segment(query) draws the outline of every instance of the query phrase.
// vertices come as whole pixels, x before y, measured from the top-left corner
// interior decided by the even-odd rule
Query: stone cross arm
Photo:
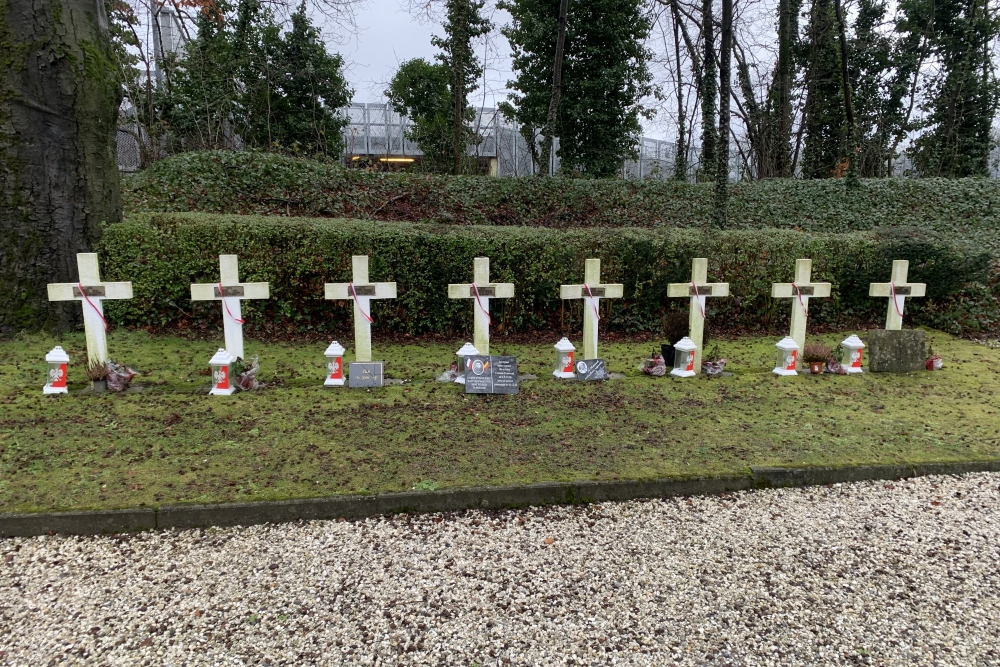
[[[895,294],[899,296],[918,297],[924,297],[926,290],[926,284],[920,283],[895,284]],[[893,296],[893,283],[870,283],[870,289],[869,296],[876,297],[889,297]]]
[[[579,299],[592,296],[599,298],[623,298],[623,284],[602,284],[600,285],[590,285],[590,294],[588,294],[585,285],[562,285],[560,288],[560,299]]]
[[[672,283],[668,285],[668,297],[702,296],[721,297],[729,296],[729,283],[714,283],[698,284],[697,289],[690,283]]]
[[[84,294],[89,297],[112,299],[129,299],[133,298],[132,282],[105,282],[98,285],[84,285],[82,294],[77,283],[57,283],[47,284],[49,301],[66,301],[82,299]]]
[[[242,283],[235,285],[223,286],[220,293],[219,284],[191,284],[191,300],[220,300],[224,297],[236,297],[244,299],[269,299],[269,282],[257,282],[255,283]]]
[[[395,282],[388,283],[354,284],[354,294],[359,297],[366,297],[378,299],[392,299],[397,298],[397,288]],[[348,283],[326,283],[324,287],[325,293],[325,299],[332,300],[349,299],[353,298]]]
[[[831,294],[831,283],[811,283],[807,285],[798,285],[798,293],[792,283],[772,283],[772,297],[777,298],[794,298],[798,296],[821,297],[829,297]]]
[[[485,285],[477,285],[475,290],[471,284],[465,284],[449,284],[448,289],[448,296],[453,299],[462,298],[475,298],[477,289],[480,297],[501,298],[514,298],[514,284],[510,283],[492,283]]]

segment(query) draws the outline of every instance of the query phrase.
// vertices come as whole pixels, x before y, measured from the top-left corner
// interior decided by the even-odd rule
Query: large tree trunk
[[[562,87],[562,75],[568,7],[568,0],[561,0],[557,25],[557,37],[553,70],[552,89],[545,127],[543,131],[542,151],[540,161],[541,165],[540,176],[549,176],[549,168]]]
[[[778,58],[776,76],[776,93],[777,131],[774,138],[775,146],[767,148],[773,151],[774,158],[773,163],[775,177],[791,177],[791,158],[790,154],[791,138],[793,70],[792,61],[792,41],[794,37],[793,27],[795,23],[797,7],[793,8],[790,0],[779,0],[778,45]]]
[[[46,285],[50,282],[73,282],[77,280],[76,253],[91,250],[104,222],[117,222],[122,216],[116,153],[116,128],[120,89],[112,59],[103,0],[0,0],[0,231],[0,332],[21,329],[65,329],[79,321],[80,309],[72,304],[49,304]]]
[[[719,126],[716,147],[717,158],[714,215],[715,225],[720,228],[727,226],[729,163],[730,105],[731,83],[732,27],[733,0],[722,0],[722,20],[720,40],[719,77]]]

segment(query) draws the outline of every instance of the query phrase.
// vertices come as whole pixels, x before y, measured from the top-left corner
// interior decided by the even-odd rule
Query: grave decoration
[[[840,343],[843,351],[843,358],[847,360],[847,364],[841,363],[847,374],[862,373],[862,351],[866,346],[857,335],[853,334]]]
[[[336,341],[333,341],[325,351],[327,375],[324,386],[343,386],[345,383],[343,369],[343,357],[346,349]]]
[[[465,374],[465,394],[518,394],[518,374],[516,358],[511,356],[494,356],[472,355],[465,358],[466,369]]]
[[[712,348],[710,352],[706,354],[702,362],[701,369],[702,373],[708,377],[718,377],[722,376],[727,362],[726,358],[721,358],[718,344]]]
[[[584,360],[579,360],[575,362],[575,379],[579,381],[601,381],[608,380],[609,376],[604,359],[586,359]]]
[[[557,378],[564,379],[571,379],[575,377],[574,372],[574,355],[576,348],[566,337],[564,337],[554,345],[556,353],[555,369],[552,374]]]
[[[925,362],[925,366],[928,371],[932,371],[941,370],[943,367],[943,360],[941,356],[934,353],[932,346],[928,345],[928,352],[929,355]]]
[[[108,359],[106,334],[108,324],[103,312],[103,299],[129,299],[133,298],[132,282],[102,282],[100,278],[98,257],[96,253],[78,253],[77,258],[79,282],[73,283],[55,283],[47,285],[49,301],[82,301],[84,323],[87,346],[87,356],[88,376],[95,381],[102,381],[106,376],[106,364]]]
[[[491,321],[489,306],[490,298],[514,298],[514,285],[510,283],[491,283],[489,278],[490,270],[489,257],[476,257],[474,261],[474,279],[472,283],[466,284],[449,284],[449,299],[472,299],[474,314],[474,346],[480,355],[489,355],[489,332]]]
[[[666,311],[662,318],[662,332],[668,343],[661,344],[661,357],[668,363],[672,361],[674,357],[674,344],[686,336],[689,329],[689,318],[687,314],[681,311]],[[707,328],[703,334],[703,345],[708,340],[708,332]]]
[[[455,383],[465,384],[465,376],[468,365],[467,361],[470,357],[480,355],[479,351],[471,343],[467,342],[456,352],[456,361],[452,363],[448,371],[438,377],[438,381],[457,382]]]
[[[623,294],[623,284],[601,284],[601,259],[591,258],[585,260],[585,268],[584,285],[562,285],[560,289],[561,299],[582,299],[584,303],[583,320],[584,329],[583,334],[583,358],[588,359],[598,359],[598,333],[600,317],[599,308],[600,298],[608,299],[621,298]]]
[[[43,395],[64,394],[68,393],[67,382],[67,374],[68,364],[70,360],[68,355],[60,346],[56,346],[50,352],[46,354],[45,359],[48,367],[47,374],[47,381],[43,388]]]
[[[692,263],[692,280],[687,283],[672,283],[668,285],[668,297],[689,297],[690,301],[689,332],[688,338],[695,345],[693,370],[696,373],[701,371],[701,352],[706,314],[706,297],[724,297],[729,295],[729,283],[707,283],[707,258],[693,258]]]
[[[106,380],[108,389],[113,392],[123,392],[129,389],[132,381],[137,374],[137,372],[123,364],[119,364],[110,359],[106,362],[107,374]]]
[[[661,377],[667,375],[667,367],[663,356],[657,352],[653,351],[650,357],[642,361],[638,369],[645,374],[657,377]]]
[[[236,390],[236,386],[232,379],[232,368],[236,358],[224,348],[219,348],[215,355],[209,361],[211,371],[213,385],[209,395],[232,395]]]
[[[792,298],[792,306],[789,337],[793,339],[800,348],[804,350],[808,316],[808,307],[810,298],[820,298],[829,297],[831,293],[831,283],[810,283],[812,259],[797,259],[794,282],[788,283],[772,283],[772,298]]]
[[[776,344],[777,350],[776,365],[772,373],[782,376],[794,376],[798,374],[796,369],[798,360],[799,346],[791,337],[785,337]]]
[[[811,374],[821,374],[830,359],[832,355],[832,350],[828,347],[820,343],[811,343],[804,346],[801,357],[802,361],[809,365],[809,370]]]
[[[244,299],[269,299],[269,282],[241,283],[239,279],[238,260],[237,255],[219,255],[220,271],[220,282],[210,284],[191,284],[191,300],[196,301],[207,301],[216,300],[222,302],[225,343],[225,350],[236,359],[244,359],[243,333],[243,323],[240,302]]]
[[[355,335],[355,361],[351,362],[349,370],[350,386],[356,387],[384,386],[383,362],[373,362],[371,348],[371,326],[374,320],[371,314],[371,301],[377,299],[395,299],[397,295],[396,282],[369,283],[369,257],[365,255],[354,255],[352,259],[352,283],[325,283],[325,298],[329,300],[352,300]],[[370,384],[377,380],[378,384]]]
[[[908,260],[893,260],[890,283],[871,283],[869,295],[873,297],[889,297],[885,330],[896,331],[901,330],[904,311],[905,299],[909,297],[924,297],[926,292],[926,283],[907,283],[908,265]]]
[[[691,377],[696,374],[695,369],[697,347],[689,337],[684,337],[673,345],[674,353],[674,366],[669,375],[680,377]]]

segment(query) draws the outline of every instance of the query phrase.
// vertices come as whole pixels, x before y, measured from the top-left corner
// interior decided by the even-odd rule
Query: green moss
[[[945,358],[945,371],[907,375],[773,377],[773,339],[719,341],[733,375],[716,380],[643,377],[635,368],[651,343],[615,343],[600,348],[612,369],[628,377],[598,385],[549,380],[554,353],[548,343],[528,346],[495,342],[495,353],[517,354],[522,372],[539,375],[515,396],[465,396],[457,384],[434,382],[461,342],[394,345],[375,341],[376,356],[386,359],[389,377],[407,377],[408,383],[375,391],[322,388],[324,342],[271,344],[248,341],[248,354],[260,354],[263,378],[276,387],[228,398],[208,397],[207,361],[222,339],[197,341],[120,331],[109,339],[113,355],[142,371],[140,394],[88,396],[77,393],[85,384],[82,337],[32,338],[0,344],[0,512],[291,498],[408,489],[421,485],[446,487],[587,479],[640,479],[738,473],[753,465],[849,465],[992,459],[1000,457],[1000,351],[931,331],[934,349]],[[59,342],[71,353],[70,396],[42,397],[45,352]],[[828,345],[838,342],[839,336],[817,337]]]

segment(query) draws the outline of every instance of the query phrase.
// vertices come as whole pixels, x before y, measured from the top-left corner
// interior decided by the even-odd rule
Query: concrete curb
[[[23,514],[0,514],[0,537],[22,537],[61,533],[79,535],[110,534],[156,529],[185,529],[214,526],[228,526],[344,518],[355,519],[401,512],[439,512],[628,500],[642,498],[716,494],[753,489],[809,486],[872,480],[892,480],[929,475],[953,475],[974,472],[1000,472],[1000,460],[948,463],[788,468],[778,467],[750,467],[750,474],[695,478],[634,481],[585,481],[566,483],[544,483],[514,486],[479,487],[295,500],[203,505],[171,505],[158,508]]]

